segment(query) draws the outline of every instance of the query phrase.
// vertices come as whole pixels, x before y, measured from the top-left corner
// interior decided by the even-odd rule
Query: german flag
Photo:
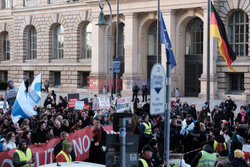
[[[212,3],[211,5],[211,14],[210,31],[210,37],[214,37],[218,39],[219,50],[222,56],[225,60],[229,67],[232,71],[235,71],[231,64],[236,60],[236,57],[234,52],[230,46],[228,40],[224,25],[218,14],[213,5]]]

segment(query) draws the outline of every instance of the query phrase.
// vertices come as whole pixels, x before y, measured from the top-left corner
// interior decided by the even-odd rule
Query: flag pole
[[[206,100],[208,104],[208,109],[210,105],[210,19],[211,15],[210,17],[211,13],[211,0],[208,0],[207,3],[207,88],[206,92],[207,90],[207,95]]]
[[[160,49],[160,37],[159,39],[160,32],[159,34],[160,30],[159,32],[160,25],[159,27],[160,12],[160,0],[156,1],[158,2],[157,7],[158,5],[157,10],[157,40],[156,55],[157,55],[156,58],[156,62],[159,63]]]

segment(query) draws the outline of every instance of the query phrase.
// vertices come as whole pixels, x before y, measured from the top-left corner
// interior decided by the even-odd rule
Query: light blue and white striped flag
[[[26,90],[25,86],[24,81],[23,81],[19,88],[17,95],[12,111],[11,116],[13,123],[17,123],[18,122],[20,118],[29,118],[29,117],[37,114],[33,109],[33,108],[28,99],[27,100]]]
[[[29,90],[29,92],[27,97],[32,107],[36,106],[39,102],[41,98],[41,74],[39,74],[34,80]]]

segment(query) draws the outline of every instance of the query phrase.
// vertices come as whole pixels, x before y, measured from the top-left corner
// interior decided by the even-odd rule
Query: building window
[[[64,57],[64,31],[63,27],[61,25],[57,25],[54,30],[54,43],[53,41],[54,45],[54,59],[59,59]]]
[[[59,72],[55,72],[54,75],[54,81],[55,85],[53,86],[60,86],[61,84],[61,73]]]
[[[3,34],[3,60],[10,60],[10,42],[9,35],[7,32]]]
[[[78,88],[86,88],[88,84],[88,78],[90,74],[90,72],[83,72],[79,71],[78,74],[78,81],[77,85],[78,83]]]
[[[82,58],[85,59],[91,58],[92,48],[91,40],[92,28],[92,24],[90,23],[86,23],[82,28]]]
[[[248,56],[248,39],[249,27],[248,29],[249,24],[249,20],[247,14],[242,11],[237,11],[230,15],[229,19],[228,28],[229,43],[230,43],[237,57],[238,56]]]
[[[7,83],[8,79],[8,71],[0,71],[0,76],[1,74],[0,79],[0,81],[6,81]]]
[[[34,79],[34,71],[25,71],[24,74],[25,78],[28,80],[29,84],[30,85],[31,85]]]
[[[33,26],[29,28],[28,33],[28,55],[29,59],[33,59],[37,58],[37,34],[36,30],[34,26]]]
[[[244,85],[244,73],[232,73],[230,74],[229,75],[229,92],[241,92],[245,90]]]
[[[189,55],[202,55],[203,53],[203,24],[202,20],[198,18],[193,18],[188,24],[186,30],[186,54]]]

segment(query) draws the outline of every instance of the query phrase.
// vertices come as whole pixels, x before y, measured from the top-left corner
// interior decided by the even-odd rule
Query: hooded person
[[[29,167],[35,162],[34,160],[34,156],[30,148],[28,148],[28,143],[25,139],[21,139],[23,140],[20,140],[18,149],[15,150],[13,156],[12,162],[14,166],[15,167],[21,167],[19,166],[25,167]]]
[[[6,103],[7,101],[10,106],[13,106],[16,99],[17,94],[18,92],[18,88],[15,88],[14,84],[12,80],[10,80],[6,83],[8,83],[8,87],[5,93],[4,99],[4,103],[3,108],[5,113],[7,107],[7,103]]]
[[[65,140],[62,142],[62,149],[56,157],[56,162],[72,162],[72,158],[71,155],[70,155],[73,149],[73,147],[71,143],[69,141]]]
[[[234,157],[231,161],[231,164],[229,164],[233,167],[248,167],[247,163],[245,161],[244,152],[239,149],[236,149],[234,152]]]
[[[215,152],[214,154],[213,148],[208,144],[207,144],[203,146],[202,151],[201,151],[198,153],[197,153],[192,162],[191,166],[194,167],[205,167],[203,166],[209,167],[213,167],[216,160],[217,159],[216,154]]]

